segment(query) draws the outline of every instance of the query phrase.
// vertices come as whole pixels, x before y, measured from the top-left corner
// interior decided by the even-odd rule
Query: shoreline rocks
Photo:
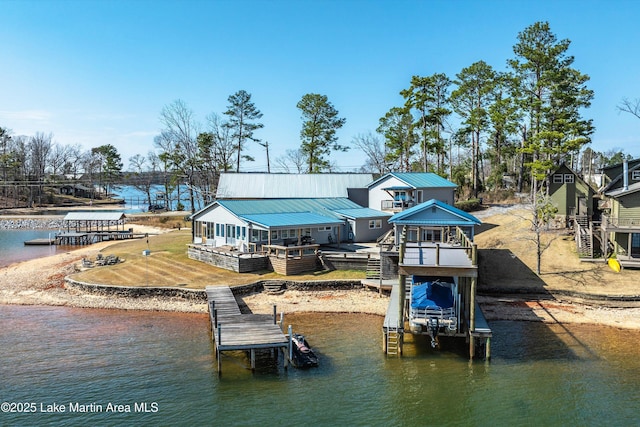
[[[59,218],[44,218],[40,219],[28,218],[0,219],[0,230],[25,230],[48,229],[59,229],[63,228],[63,217]]]

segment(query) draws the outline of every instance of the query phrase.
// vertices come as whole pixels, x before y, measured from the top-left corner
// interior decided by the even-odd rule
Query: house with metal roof
[[[224,199],[218,200],[193,215],[194,233],[193,244],[247,248],[278,244],[286,246],[310,242],[321,244],[337,243],[347,241],[360,242],[373,241],[389,229],[387,221],[389,214],[363,207],[346,198],[285,198],[281,199],[229,200]]]
[[[367,185],[369,196],[368,204],[369,208],[390,212],[399,212],[417,205],[431,199],[439,200],[450,205],[454,204],[457,185],[434,173],[408,173],[390,172],[373,181]]]

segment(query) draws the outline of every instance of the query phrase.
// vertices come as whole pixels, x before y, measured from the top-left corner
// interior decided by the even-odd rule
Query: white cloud
[[[0,119],[6,120],[17,121],[36,121],[45,122],[49,120],[53,115],[49,111],[41,110],[34,110],[12,111],[0,110]]]

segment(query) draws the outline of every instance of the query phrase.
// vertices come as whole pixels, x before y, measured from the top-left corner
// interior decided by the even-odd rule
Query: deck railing
[[[612,217],[608,215],[602,215],[602,229],[613,228],[636,228],[640,229],[640,218],[624,218]]]

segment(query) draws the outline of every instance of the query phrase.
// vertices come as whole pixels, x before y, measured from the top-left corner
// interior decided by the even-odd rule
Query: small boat
[[[310,347],[304,336],[304,335],[293,333],[291,338],[292,350],[292,361],[296,367],[303,368],[313,367],[318,366],[318,358]]]

